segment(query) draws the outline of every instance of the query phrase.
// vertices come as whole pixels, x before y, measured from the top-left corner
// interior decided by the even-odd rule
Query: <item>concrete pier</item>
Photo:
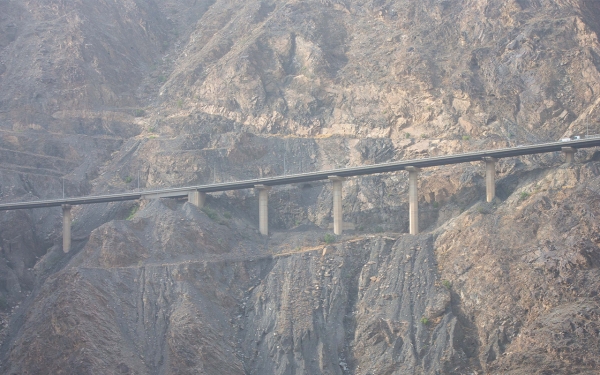
[[[205,204],[206,198],[206,193],[195,190],[188,193],[188,202],[200,208],[203,208]]]
[[[492,202],[495,198],[495,177],[496,173],[495,169],[495,165],[498,159],[491,157],[484,157],[483,160],[486,165],[486,194],[487,202]]]
[[[420,171],[420,168],[410,166],[405,168],[409,173],[409,222],[410,234],[415,235],[419,234],[418,195],[418,175]]]
[[[343,221],[342,198],[342,184],[345,178],[337,176],[329,176],[328,178],[333,184],[333,219],[334,235],[341,235],[343,232]]]
[[[268,194],[270,189],[271,191],[271,186],[261,185],[255,185],[255,189],[258,190],[259,196],[259,229],[260,233],[264,236],[268,236]]]
[[[72,222],[71,205],[67,204],[62,204],[63,218],[63,250],[66,254],[70,251],[71,245],[71,226]]]
[[[561,149],[562,151],[565,155],[565,164],[572,164],[574,161],[574,156],[577,150],[575,148],[571,147],[562,147]]]

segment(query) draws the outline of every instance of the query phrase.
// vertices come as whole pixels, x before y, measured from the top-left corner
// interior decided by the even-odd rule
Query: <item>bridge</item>
[[[68,252],[71,247],[71,206],[76,205],[144,199],[173,198],[187,197],[189,202],[201,208],[205,205],[206,193],[248,189],[257,189],[259,198],[259,230],[262,235],[268,236],[268,192],[274,186],[328,180],[332,182],[333,192],[333,211],[334,233],[339,236],[343,231],[342,208],[342,193],[343,181],[348,177],[384,173],[405,170],[409,172],[409,232],[414,235],[419,233],[418,208],[418,191],[417,184],[419,171],[423,168],[478,161],[486,162],[486,198],[489,203],[495,198],[495,165],[498,159],[503,158],[543,153],[564,152],[566,164],[572,163],[577,149],[600,146],[600,137],[585,137],[587,138],[563,142],[556,142],[471,152],[459,154],[392,162],[322,171],[203,185],[94,196],[25,202],[19,202],[0,204],[0,211],[61,206],[63,211],[63,251]]]

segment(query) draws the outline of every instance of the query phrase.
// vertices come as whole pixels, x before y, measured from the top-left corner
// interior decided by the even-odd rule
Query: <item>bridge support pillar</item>
[[[200,208],[203,208],[205,204],[206,198],[206,193],[195,190],[188,193],[188,202]]]
[[[268,236],[268,194],[270,189],[271,191],[271,186],[261,185],[254,185],[259,194],[259,230],[262,236]]]
[[[343,232],[343,221],[342,198],[342,190],[343,182],[345,178],[337,176],[328,176],[329,180],[332,181],[333,187],[333,217],[334,235],[341,235]]]
[[[575,148],[571,147],[562,147],[562,151],[565,155],[565,164],[572,164],[574,161],[574,156],[577,150]]]
[[[67,204],[62,204],[63,220],[63,249],[64,253],[69,253],[71,246],[71,226],[72,222],[71,205]]]
[[[491,157],[484,157],[483,159],[486,165],[486,194],[487,202],[492,202],[495,197],[495,174],[496,176],[495,165],[498,159]]]
[[[409,173],[409,222],[410,234],[415,235],[419,234],[418,195],[418,175],[420,171],[420,168],[410,166],[405,168]]]

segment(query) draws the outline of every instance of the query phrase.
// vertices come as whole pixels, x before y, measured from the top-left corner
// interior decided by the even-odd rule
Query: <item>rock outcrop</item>
[[[476,163],[423,170],[418,181],[422,236],[408,236],[407,179],[404,172],[351,179],[344,184],[344,216],[356,228],[329,245],[323,241],[331,221],[331,187],[325,182],[273,189],[270,200],[271,238],[258,237],[255,192],[243,191],[210,195],[204,211],[179,201],[102,204],[74,208],[74,250],[65,256],[60,248],[60,209],[0,213],[0,367],[3,373],[230,374],[506,374],[593,373],[598,366],[600,237],[597,225],[600,160],[593,150],[578,152],[575,166],[561,166],[561,155],[552,154],[500,160],[496,202],[484,204],[483,168]],[[9,202],[224,181],[328,169],[554,140],[564,136],[599,133],[600,51],[600,5],[594,0],[394,0],[250,0],[242,3],[228,0],[0,1],[0,201]]]

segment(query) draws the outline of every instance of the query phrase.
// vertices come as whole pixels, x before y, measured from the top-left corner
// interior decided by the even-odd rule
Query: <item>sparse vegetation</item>
[[[421,323],[422,324],[426,326],[429,325],[430,322],[428,318],[424,317],[422,317],[420,321]]]
[[[531,193],[527,192],[524,191],[520,193],[519,197],[519,201],[522,201],[527,199],[528,197],[529,199],[530,194]]]
[[[178,100],[177,101],[177,108],[181,109],[183,106],[183,101],[184,100],[180,99]]]
[[[156,130],[155,126],[152,126],[148,128],[148,132],[152,133],[156,132]]]
[[[228,220],[232,218],[232,214],[230,212],[226,211],[223,214],[224,218],[228,219]]]
[[[8,302],[4,296],[0,296],[0,310],[5,310],[9,308]]]
[[[335,242],[336,238],[335,235],[331,234],[332,233],[327,233],[323,238],[323,242],[327,243],[325,244],[330,244],[334,242]]]
[[[59,262],[62,258],[60,253],[56,252],[52,252],[48,257],[44,266],[45,271],[53,269]]]
[[[166,77],[164,75],[160,75],[158,78],[158,82],[161,83],[167,82],[166,81]]]
[[[441,284],[447,289],[450,290],[452,286],[451,282],[448,280],[442,280]]]
[[[436,201],[435,200],[432,204],[433,208],[437,209],[438,207],[439,209],[439,203]]]
[[[407,132],[404,133],[404,134],[407,139],[411,138],[411,134]]]
[[[471,139],[470,135],[463,135],[462,138],[462,140],[467,141]]]
[[[423,139],[427,139],[428,138],[428,134],[423,133],[422,135],[421,133],[421,138]]]
[[[375,233],[380,233],[384,232],[384,230],[382,226],[379,225],[374,228]]]
[[[127,220],[132,220],[135,215],[139,209],[139,207],[138,205],[134,205],[130,210],[129,214],[126,219]]]
[[[202,213],[203,211],[211,220],[215,221],[218,219],[218,215],[216,211],[206,206],[201,209]]]
[[[134,112],[134,117],[144,117],[146,114],[145,110],[143,109],[135,109]]]
[[[131,183],[133,179],[132,178],[131,176],[127,176],[124,178],[124,182],[127,183]]]

